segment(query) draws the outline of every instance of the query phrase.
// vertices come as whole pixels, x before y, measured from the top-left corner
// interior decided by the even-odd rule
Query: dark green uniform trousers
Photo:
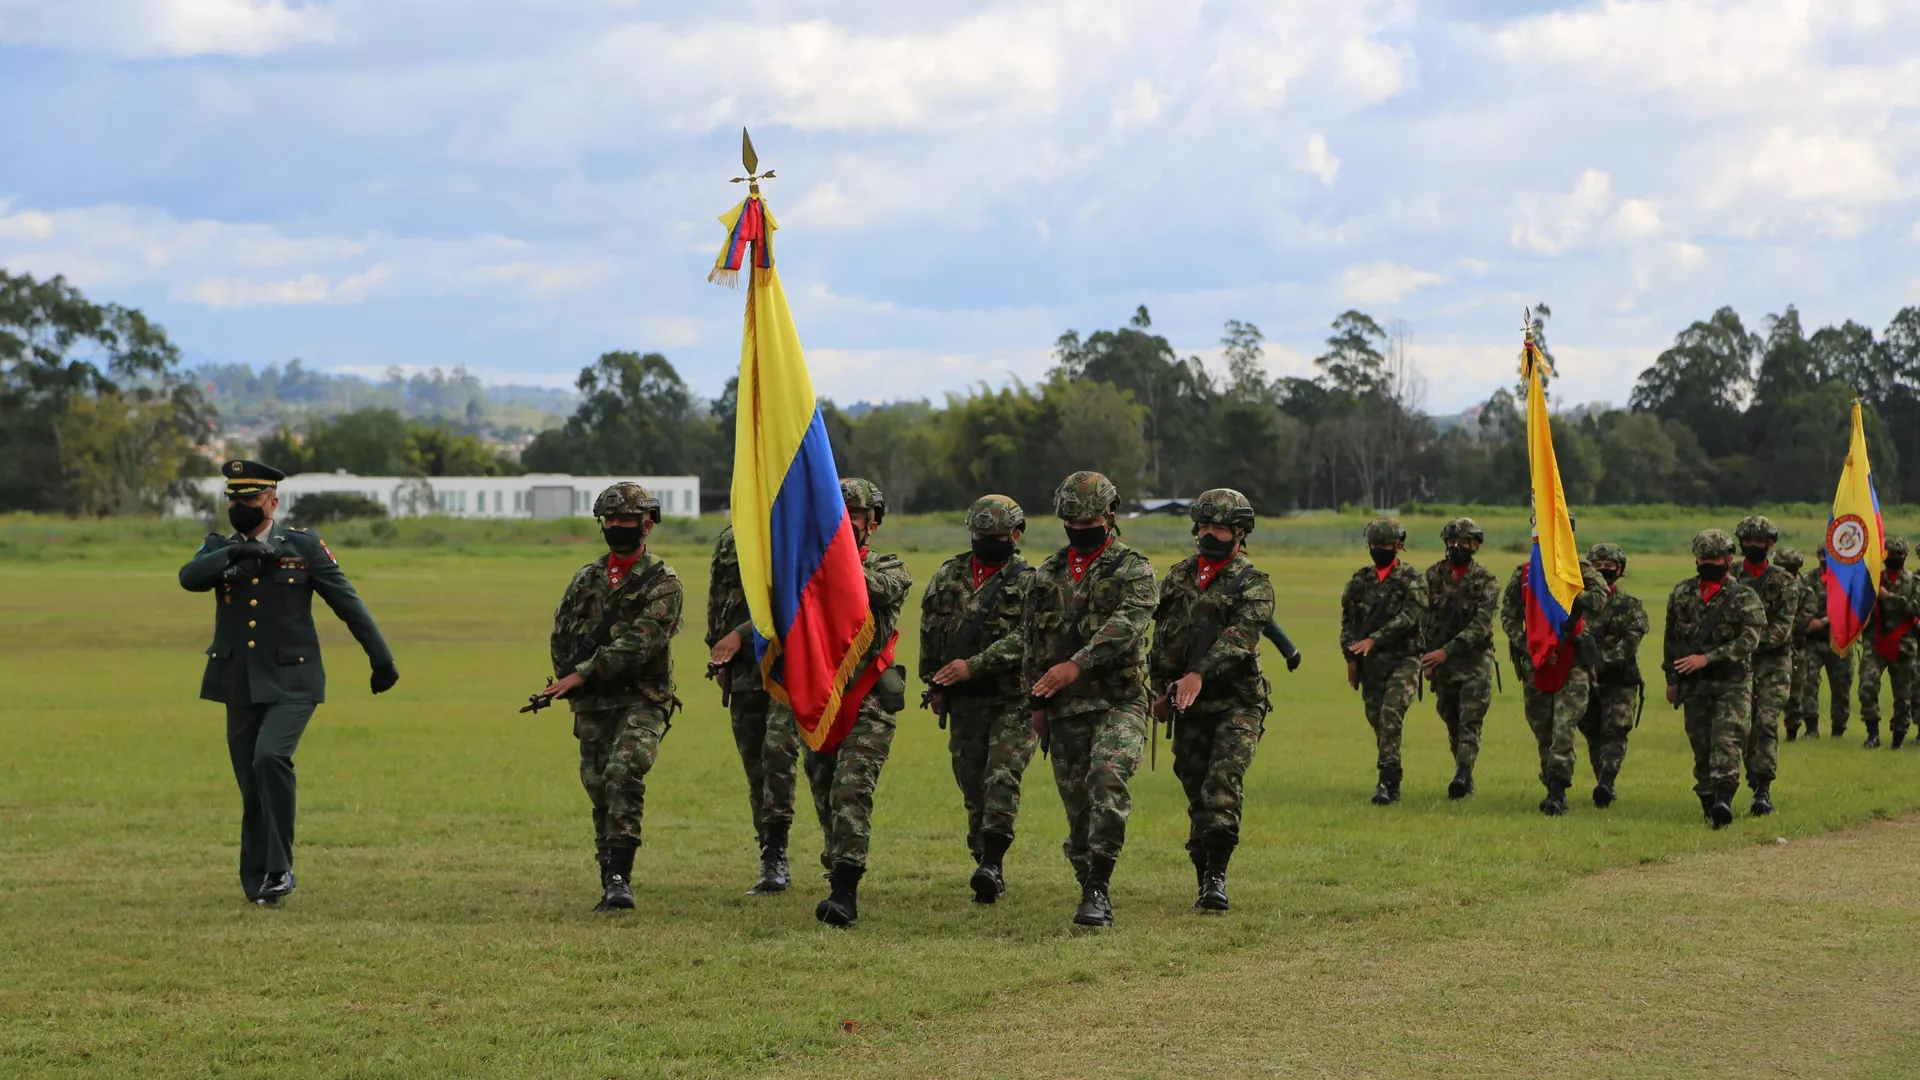
[[[231,762],[243,801],[239,870],[242,884],[250,898],[258,892],[266,874],[291,870],[296,802],[296,787],[293,755],[316,706],[312,702],[284,701],[271,703],[227,705],[227,739]]]

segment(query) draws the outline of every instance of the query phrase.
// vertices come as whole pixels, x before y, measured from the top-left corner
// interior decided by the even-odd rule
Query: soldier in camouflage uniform
[[[1054,507],[1069,541],[1038,566],[1029,595],[1023,643],[1023,680],[1030,686],[1033,721],[1051,761],[1070,829],[1063,849],[1083,889],[1073,922],[1088,926],[1111,926],[1110,879],[1123,846],[1131,802],[1129,782],[1145,750],[1149,709],[1144,671],[1147,640],[1156,601],[1153,571],[1145,556],[1117,540],[1118,490],[1106,476],[1085,470],[1068,476],[1055,492]]]
[[[1920,617],[1920,580],[1904,571],[1909,546],[1903,538],[1890,536],[1885,539],[1885,558],[1876,607],[1863,636],[1865,644],[1859,660],[1858,685],[1861,718],[1868,734],[1862,746],[1869,749],[1881,747],[1878,697],[1883,670],[1891,672],[1892,696],[1892,748],[1899,749],[1903,744],[1912,721],[1916,683],[1920,683],[1920,636],[1913,633],[1916,617]]]
[[[1617,778],[1625,759],[1630,732],[1637,722],[1645,694],[1637,654],[1650,626],[1642,601],[1621,588],[1618,580],[1626,575],[1627,556],[1620,544],[1600,543],[1589,550],[1588,561],[1609,587],[1605,599],[1590,608],[1591,632],[1600,645],[1600,661],[1589,698],[1587,711],[1578,726],[1586,739],[1596,783],[1592,796],[1595,807],[1606,808],[1616,801]]]
[[[1584,591],[1576,597],[1566,627],[1581,627],[1561,645],[1573,651],[1573,660],[1560,689],[1547,693],[1535,688],[1535,671],[1527,639],[1525,588],[1531,564],[1523,561],[1510,577],[1501,599],[1501,624],[1509,639],[1510,656],[1523,692],[1523,708],[1528,724],[1535,736],[1541,765],[1540,779],[1548,792],[1538,807],[1544,815],[1557,816],[1568,812],[1565,796],[1571,785],[1577,761],[1576,736],[1590,704],[1595,668],[1601,659],[1596,640],[1586,630],[1583,619],[1590,606],[1609,594],[1607,583],[1584,556],[1579,559]]]
[[[1758,594],[1729,571],[1736,548],[1734,539],[1722,530],[1710,529],[1697,534],[1692,543],[1698,574],[1677,584],[1668,598],[1662,666],[1668,703],[1684,708],[1684,725],[1693,751],[1695,790],[1707,819],[1718,829],[1730,824],[1746,746],[1752,694],[1751,658],[1768,625],[1766,606]]]
[[[1419,645],[1427,604],[1426,584],[1419,572],[1399,561],[1405,546],[1405,528],[1394,518],[1378,518],[1366,525],[1364,536],[1370,550],[1371,564],[1356,571],[1342,592],[1341,648],[1347,660],[1349,686],[1360,690],[1367,720],[1376,737],[1378,782],[1371,800],[1374,805],[1398,803],[1402,776],[1401,747],[1404,716],[1418,692],[1421,674]]]
[[[570,701],[579,748],[581,780],[592,803],[597,861],[601,866],[603,895],[595,911],[630,909],[636,904],[630,882],[635,853],[640,844],[646,778],[679,702],[674,693],[670,642],[681,626],[682,588],[675,572],[646,548],[645,538],[660,518],[660,501],[638,484],[622,481],[601,492],[592,507],[611,553],[576,572],[555,613],[550,652],[556,680],[543,693]]]
[[[736,747],[748,782],[750,809],[761,859],[761,876],[748,895],[765,895],[785,891],[790,885],[787,855],[797,777],[798,742],[791,724],[769,724],[770,700],[754,657],[752,626],[742,584],[733,532],[729,525],[717,538],[711,564],[706,641],[710,650],[709,677],[721,684],[723,704],[729,710]]]
[[[947,559],[929,581],[922,600],[919,677],[929,687],[927,703],[948,730],[952,767],[967,814],[967,844],[976,864],[970,883],[975,903],[993,904],[1006,892],[1003,860],[1014,838],[1023,775],[1038,745],[1022,679],[1024,600],[1034,570],[1016,553],[1026,523],[1021,506],[1005,495],[986,495],[972,503],[965,520],[972,536],[970,550]]]
[[[1448,788],[1449,799],[1461,799],[1474,792],[1473,773],[1479,750],[1483,720],[1490,706],[1494,680],[1493,629],[1499,598],[1499,582],[1474,556],[1484,542],[1484,532],[1470,517],[1449,520],[1440,533],[1447,555],[1427,568],[1424,577],[1427,605],[1423,630],[1425,642],[1421,667],[1434,686],[1437,710],[1445,725],[1457,770]]]
[[[1241,548],[1257,522],[1250,502],[1238,491],[1222,488],[1205,491],[1189,509],[1198,553],[1172,566],[1161,585],[1149,666],[1154,716],[1172,723],[1174,770],[1188,799],[1189,833],[1186,847],[1196,872],[1198,910],[1227,911],[1229,904],[1226,888],[1227,867],[1239,839],[1244,779],[1264,729],[1269,687],[1258,662],[1262,632],[1273,615],[1274,593],[1267,575],[1254,567]]]
[[[1828,613],[1825,571],[1827,555],[1824,545],[1817,551],[1818,567],[1803,580],[1802,617],[1807,637],[1806,672],[1801,684],[1801,717],[1808,738],[1819,738],[1819,689],[1823,673],[1830,686],[1830,734],[1835,737],[1843,736],[1848,725],[1853,698],[1854,664],[1852,649],[1837,652],[1832,648],[1831,626]]]
[[[1772,553],[1772,564],[1792,575],[1791,587],[1796,611],[1788,650],[1790,661],[1790,682],[1782,718],[1785,741],[1795,741],[1803,724],[1804,685],[1809,652],[1806,625],[1812,610],[1808,605],[1805,580],[1802,574],[1805,559],[1795,548],[1777,546]]]
[[[831,926],[848,929],[857,921],[857,889],[866,869],[875,788],[896,730],[896,715],[904,706],[904,669],[886,665],[859,705],[851,728],[834,752],[824,753],[804,748],[805,767],[824,839],[822,862],[829,868],[830,895],[818,903],[815,917]],[[868,480],[843,477],[840,486],[861,559],[874,626],[873,640],[856,671],[854,684],[891,653],[904,603],[913,582],[900,557],[871,551],[869,542],[885,516],[884,494]]]
[[[1760,596],[1766,608],[1768,624],[1752,656],[1752,708],[1744,757],[1747,781],[1753,795],[1749,813],[1759,817],[1773,812],[1769,786],[1777,776],[1779,732],[1792,688],[1792,635],[1798,622],[1799,598],[1794,575],[1769,561],[1779,533],[1767,517],[1752,514],[1738,522],[1734,534],[1741,547],[1743,563],[1736,575]]]

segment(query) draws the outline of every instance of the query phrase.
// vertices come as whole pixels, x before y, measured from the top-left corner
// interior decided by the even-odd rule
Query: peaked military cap
[[[220,469],[226,483],[226,494],[230,497],[245,497],[276,488],[279,481],[286,479],[286,473],[262,463],[250,460],[238,459],[226,462]]]

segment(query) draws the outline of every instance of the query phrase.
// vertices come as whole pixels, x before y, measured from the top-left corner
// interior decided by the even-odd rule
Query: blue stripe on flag
[[[784,640],[791,629],[802,594],[817,571],[846,514],[830,443],[818,405],[775,498],[770,518],[772,563],[772,601],[776,633]]]

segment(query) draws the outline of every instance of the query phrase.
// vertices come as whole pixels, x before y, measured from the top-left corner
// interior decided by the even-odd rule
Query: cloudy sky
[[[294,357],[336,371],[464,365],[491,380],[561,384],[604,349],[664,351],[699,393],[716,392],[737,360],[742,295],[707,284],[744,124],[752,128],[781,230],[780,262],[820,391],[843,402],[921,396],[1042,373],[1060,331],[1119,325],[1141,302],[1180,351],[1214,359],[1226,318],[1260,325],[1275,373],[1308,373],[1329,319],[1350,306],[1405,324],[1435,411],[1457,411],[1511,379],[1522,305],[1547,300],[1567,401],[1625,401],[1633,376],[1689,321],[1730,303],[1752,324],[1794,302],[1811,325],[1852,317],[1879,327],[1920,294],[1920,0],[1018,0],[742,0],[729,4],[535,0],[0,0],[0,265],[38,275],[64,273],[96,297],[147,308],[195,359],[262,363]]]

